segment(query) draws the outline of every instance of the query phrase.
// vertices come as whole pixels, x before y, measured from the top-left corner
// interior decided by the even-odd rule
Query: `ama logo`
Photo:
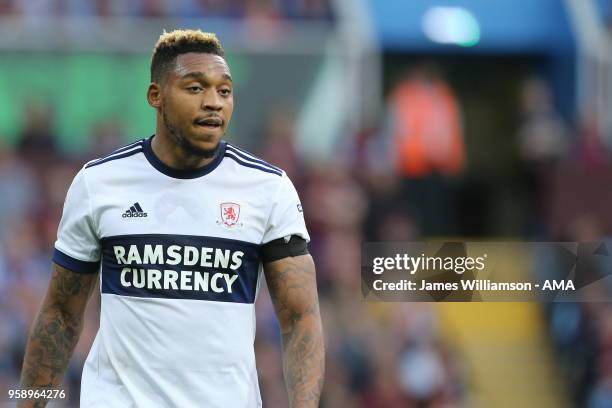
[[[240,212],[240,204],[230,202],[220,203],[220,219],[216,224],[221,225],[232,229],[236,227],[241,227],[243,224],[239,222]]]

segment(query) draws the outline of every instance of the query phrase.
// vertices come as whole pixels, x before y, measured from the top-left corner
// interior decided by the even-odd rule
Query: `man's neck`
[[[181,170],[194,169],[200,168],[212,162],[213,158],[206,158],[191,154],[185,151],[185,149],[175,143],[167,133],[157,127],[156,133],[151,142],[151,147],[156,157],[163,163],[169,167]]]

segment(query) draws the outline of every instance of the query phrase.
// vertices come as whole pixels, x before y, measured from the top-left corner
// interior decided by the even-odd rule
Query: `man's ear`
[[[150,84],[147,90],[147,100],[150,106],[154,107],[155,109],[160,108],[161,104],[161,88],[159,84],[155,83],[150,83]]]

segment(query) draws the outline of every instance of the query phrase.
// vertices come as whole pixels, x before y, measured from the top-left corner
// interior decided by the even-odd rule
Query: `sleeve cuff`
[[[55,248],[52,259],[54,263],[60,266],[77,273],[92,274],[98,272],[99,266],[100,261],[89,262],[76,259],[66,254]]]

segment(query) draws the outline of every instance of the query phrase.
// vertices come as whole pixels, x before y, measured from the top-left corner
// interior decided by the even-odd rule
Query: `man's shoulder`
[[[88,161],[83,167],[84,170],[100,167],[98,170],[106,171],[112,167],[125,163],[126,162],[122,160],[143,152],[143,148],[145,139],[140,139],[140,140],[124,145],[101,157]]]
[[[248,173],[262,177],[269,177],[279,179],[285,177],[285,172],[280,168],[268,162],[244,149],[237,146],[231,143],[226,143],[224,154],[224,157],[228,159],[233,163],[238,166],[238,168],[246,173]]]

